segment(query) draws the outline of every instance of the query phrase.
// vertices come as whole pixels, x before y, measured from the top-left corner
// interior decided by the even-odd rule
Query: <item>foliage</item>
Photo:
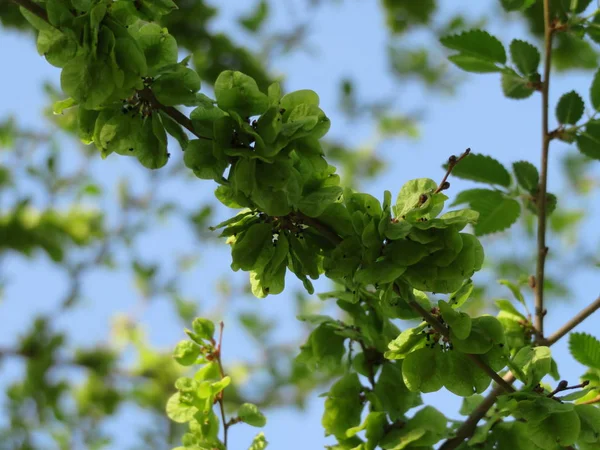
[[[49,0],[39,4],[17,1],[26,20],[37,30],[37,49],[49,63],[61,69],[61,90],[69,97],[55,101],[53,112],[67,115],[62,124],[86,144],[93,143],[101,157],[131,156],[147,169],[166,171],[173,146],[181,146],[186,173],[216,183],[215,199],[238,213],[213,227],[231,247],[231,270],[247,272],[251,293],[259,299],[284,292],[288,271],[300,279],[308,295],[315,293],[313,282],[324,275],[335,287],[321,298],[335,299],[341,318],[309,313],[298,318],[314,327],[293,363],[292,384],[328,382],[322,421],[325,434],[335,438],[334,449],[429,449],[443,441],[442,448],[482,444],[488,448],[595,448],[600,439],[595,391],[600,384],[600,342],[589,334],[573,332],[568,340],[573,357],[589,369],[578,386],[561,380],[555,389],[542,381],[548,374],[559,381],[559,368],[549,348],[556,340],[543,334],[546,224],[559,212],[557,196],[547,191],[547,153],[553,139],[575,144],[582,155],[599,160],[600,122],[593,117],[584,119],[585,101],[575,90],[562,95],[554,108],[559,127],[548,130],[548,88],[553,35],[594,40],[594,16],[583,15],[587,2],[543,2],[546,8],[545,53],[523,40],[512,40],[508,52],[500,40],[480,28],[442,36],[440,43],[455,52],[448,60],[469,73],[500,73],[502,90],[507,98],[524,99],[540,92],[544,105],[543,163],[540,170],[526,160],[514,162],[511,171],[495,158],[481,154],[451,155],[442,182],[422,177],[405,182],[395,198],[386,190],[381,200],[343,185],[335,167],[328,162],[323,141],[331,125],[316,92],[306,89],[286,93],[262,71],[226,69],[211,78],[219,64],[189,68],[190,57],[179,60],[178,36],[158,23],[178,6],[170,0],[116,1]],[[176,299],[183,320],[193,323],[170,357],[153,352],[131,324],[122,323],[121,338],[135,347],[141,361],[132,375],[145,381],[126,393],[146,408],[164,408],[170,420],[185,427],[179,449],[227,449],[229,428],[239,423],[262,428],[267,420],[259,405],[245,400],[236,387],[236,372],[224,371],[222,337],[223,325],[197,314],[184,299]],[[478,236],[509,230],[527,212],[538,220],[537,274],[529,282],[535,293],[535,317],[531,316],[519,282],[501,279],[517,301],[497,300],[498,315],[471,313],[467,307],[475,294],[472,278],[484,265],[484,250]],[[101,213],[82,210],[37,212],[24,201],[0,219],[1,251],[28,254],[39,247],[59,262],[68,244],[86,245],[111,235],[102,229]],[[59,400],[66,386],[50,377],[50,369],[60,361],[57,352],[66,337],[53,332],[46,319],[39,318],[14,353],[28,358],[27,379],[10,387],[11,408],[17,410],[24,399],[33,399],[44,424],[47,403],[56,417],[70,415]],[[78,399],[77,414],[110,415],[125,398],[110,375],[118,366],[113,349],[84,349],[70,363],[91,372]],[[391,31],[401,33],[414,23],[428,23],[437,5],[432,2],[384,2]],[[465,399],[461,412],[470,416],[465,423],[453,421],[421,399],[421,394],[443,389]],[[156,267],[135,260],[131,263],[141,292],[148,297],[156,288],[176,293],[176,286],[156,287]],[[451,205],[468,204],[468,209],[445,210],[450,175],[487,185],[459,192]],[[239,22],[250,32],[258,33],[270,11],[265,1]],[[259,342],[268,331],[256,316],[247,315],[241,320]],[[502,1],[506,11],[534,11],[536,1]],[[591,106],[597,110],[600,90],[597,73],[590,87]],[[481,415],[478,406],[493,380],[492,401]],[[251,449],[264,449],[268,442],[262,432],[249,444]],[[27,426],[17,423],[24,436],[11,437],[27,448]],[[200,92],[204,79],[213,85],[214,99]],[[556,398],[563,390],[584,388],[579,396]],[[199,228],[209,214],[201,209],[192,218]],[[53,161],[46,166],[49,179],[56,179]],[[12,124],[7,124],[4,140],[11,141]],[[175,107],[193,107],[189,117]],[[104,262],[105,246],[94,260]],[[495,402],[483,425],[476,426]],[[518,390],[511,386],[515,378],[522,383]],[[564,335],[580,322],[568,323]],[[11,184],[8,171],[2,184]],[[123,204],[132,202],[125,192]],[[103,446],[101,436],[92,441]]]

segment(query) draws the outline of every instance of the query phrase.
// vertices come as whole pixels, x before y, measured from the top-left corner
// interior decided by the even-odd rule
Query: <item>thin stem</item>
[[[448,161],[448,167],[445,175],[434,193],[438,193],[448,188],[450,184],[447,184],[447,180],[452,171],[457,164],[463,159],[470,154],[471,149],[467,148],[458,158],[454,155],[451,156]]]
[[[587,405],[600,403],[600,394],[595,397],[591,399],[580,402],[579,404],[587,404]]]
[[[13,2],[34,14],[43,20],[49,23],[48,15],[44,8],[30,0],[12,0]]]
[[[224,399],[223,390],[218,393],[218,400],[223,426],[224,437],[223,440],[224,447],[227,448],[228,434],[228,429],[233,424],[227,422],[225,414]],[[221,378],[224,378],[225,376],[221,358],[222,341],[224,324],[221,320],[220,327],[218,343],[215,352],[216,357],[216,361],[218,366]]]
[[[546,201],[548,170],[548,158],[551,136],[549,132],[549,95],[551,58],[553,30],[550,18],[550,0],[543,0],[545,54],[543,80],[541,93],[542,101],[542,145],[541,158],[540,179],[537,196],[538,221],[537,240],[537,256],[535,302],[535,326],[537,330],[536,341],[542,342],[544,333],[543,323],[545,314],[544,303],[544,291],[545,263],[548,250],[546,243]]]
[[[139,97],[146,101],[156,110],[161,110],[178,123],[200,139],[211,140],[211,138],[200,135],[194,128],[191,120],[179,110],[172,106],[165,106],[158,100],[150,88],[151,87],[145,87],[141,90],[137,91]]]
[[[473,435],[477,427],[478,422],[483,418],[491,407],[495,404],[497,397],[505,392],[504,388],[500,386],[496,386],[484,399],[474,411],[469,416],[463,423],[456,432],[454,437],[447,440],[443,443],[439,450],[452,450],[456,448],[466,439]],[[510,384],[515,381],[515,377],[510,373],[503,377],[504,381]]]
[[[592,314],[597,311],[600,307],[600,296],[586,307],[554,333],[546,340],[547,345],[552,345],[581,323]]]
[[[456,448],[466,439],[474,434],[477,424],[494,404],[498,396],[503,394],[504,390],[501,386],[497,386],[488,394],[480,405],[473,412],[456,432],[454,437],[446,441],[440,448],[440,450],[452,450]],[[581,311],[547,339],[544,344],[551,346],[600,308],[600,295],[597,299]],[[504,376],[504,380],[509,384],[515,383],[516,377],[510,372]],[[600,403],[600,394],[597,398],[583,402]]]
[[[356,341],[358,342],[364,355],[368,370],[368,376],[369,382],[370,382],[373,389],[374,389],[376,384],[375,379],[375,373],[374,371],[372,362],[368,359],[370,357],[367,353],[367,349],[364,343],[360,340]]]
[[[478,355],[470,354],[466,354],[469,359],[485,372],[488,375],[505,391],[510,393],[516,390],[499,375]],[[410,307],[422,316],[426,322],[432,326],[438,333],[447,338],[450,336],[448,328],[416,302],[410,300],[407,302]],[[394,288],[395,292],[400,295],[400,292],[396,285]]]

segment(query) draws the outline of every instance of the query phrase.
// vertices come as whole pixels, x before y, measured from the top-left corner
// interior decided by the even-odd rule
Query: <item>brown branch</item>
[[[425,321],[429,324],[439,333],[446,338],[450,337],[449,329],[430,313],[423,308],[420,304],[413,300],[408,300],[407,302],[410,307],[423,317]],[[509,393],[514,392],[516,390],[499,375],[478,355],[470,354],[466,354],[469,359],[485,372],[489,376],[505,391]],[[394,291],[400,296],[400,291],[398,287],[394,285]]]
[[[357,342],[358,342],[364,355],[368,370],[368,376],[369,382],[370,382],[373,389],[374,389],[376,384],[375,377],[375,373],[372,361],[368,358],[370,358],[370,356],[367,352],[367,348],[362,340],[358,340]]]
[[[167,106],[162,104],[156,97],[150,88],[146,86],[141,90],[137,91],[138,96],[146,101],[151,105],[153,109],[161,110],[178,123],[200,139],[211,140],[211,138],[200,135],[194,128],[192,121],[184,114],[173,106]],[[51,25],[52,25],[49,21],[47,13],[44,8],[30,0],[11,0],[16,4],[29,11]]]
[[[434,193],[438,193],[443,190],[448,189],[450,183],[446,183],[449,176],[456,165],[463,159],[470,154],[471,149],[467,148],[458,158],[454,155],[451,156],[448,161],[448,167],[445,175]]]
[[[575,316],[554,333],[546,340],[546,344],[550,346],[556,342],[581,323],[592,314],[597,311],[600,307],[600,295],[598,298],[582,310]]]
[[[178,123],[200,139],[211,140],[211,138],[200,135],[194,128],[192,121],[184,114],[173,106],[165,106],[158,100],[150,88],[147,86],[137,92],[139,97],[149,103],[154,110],[161,110]]]
[[[587,404],[587,405],[591,404],[595,404],[600,403],[600,394],[595,397],[591,399],[580,402],[579,404]]]
[[[11,0],[16,4],[32,13],[51,25],[49,21],[47,13],[44,8],[30,0]]]
[[[452,450],[459,446],[464,441],[474,434],[477,424],[485,415],[490,408],[494,405],[496,398],[504,392],[503,387],[497,386],[487,395],[483,401],[463,423],[456,432],[454,437],[446,441],[440,448],[440,450]],[[551,346],[600,308],[600,295],[596,300],[586,307],[548,338],[545,342],[546,345]],[[503,377],[507,383],[512,384],[516,379],[514,375],[510,372]],[[593,403],[600,402],[600,394],[595,400]]]
[[[551,59],[553,29],[550,20],[550,0],[543,0],[544,18],[544,32],[545,52],[544,69],[541,94],[542,102],[542,144],[540,178],[537,195],[538,222],[537,237],[537,256],[535,302],[535,326],[537,330],[536,341],[542,343],[544,334],[543,322],[545,313],[544,306],[544,291],[545,263],[548,250],[546,243],[546,203],[548,168],[548,157],[551,138],[549,131],[549,94]]]
[[[497,397],[505,392],[504,388],[500,386],[496,386],[484,399],[474,411],[469,416],[463,423],[460,428],[456,431],[455,436],[445,441],[442,445],[439,450],[452,450],[456,448],[466,439],[473,435],[477,427],[478,422],[483,418],[491,407],[495,404]],[[512,373],[509,373],[503,377],[505,383],[512,384],[516,379]]]
[[[223,390],[218,393],[218,400],[223,426],[224,436],[223,443],[225,448],[227,448],[228,434],[228,430],[232,423],[227,422],[225,414],[224,397]],[[217,346],[215,350],[216,361],[219,369],[220,375],[222,379],[226,376],[223,367],[221,357],[222,341],[224,324],[221,320],[220,325],[219,338]]]

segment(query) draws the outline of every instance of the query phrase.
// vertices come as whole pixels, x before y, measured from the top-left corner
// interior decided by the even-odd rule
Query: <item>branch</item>
[[[191,120],[179,110],[172,106],[165,106],[158,100],[150,88],[146,86],[141,90],[137,91],[138,96],[150,104],[153,109],[157,110],[161,110],[171,117],[174,121],[178,123],[200,139],[211,140],[211,138],[200,135],[194,128]]]
[[[535,302],[535,326],[538,332],[536,336],[536,342],[542,342],[544,333],[543,322],[545,313],[544,306],[544,289],[545,263],[548,250],[546,243],[546,201],[548,170],[548,162],[549,146],[551,139],[548,124],[550,72],[553,29],[550,20],[550,0],[543,0],[544,18],[544,31],[545,51],[544,70],[541,95],[542,99],[542,145],[540,179],[537,196],[538,219],[537,240],[537,256]]]
[[[11,0],[16,4],[32,13],[50,24],[47,13],[44,8],[30,0]]]
[[[429,324],[439,333],[448,339],[450,335],[448,328],[444,325],[436,318],[422,307],[420,304],[413,300],[406,301],[409,306],[423,317],[425,321]],[[497,383],[503,390],[509,393],[515,392],[515,389],[499,375],[478,355],[470,354],[466,354],[471,360]],[[394,284],[394,291],[400,296],[400,289]]]
[[[211,138],[201,135],[194,129],[192,121],[175,107],[163,105],[156,97],[149,87],[144,87],[144,89],[136,91],[139,97],[145,100],[151,105],[153,109],[161,110],[178,123],[200,139],[211,140]],[[49,20],[46,10],[42,7],[31,0],[11,0],[16,4],[32,13],[49,24],[52,25]]]
[[[503,394],[504,389],[498,385],[487,395],[483,401],[472,413],[456,432],[454,437],[448,440],[441,446],[439,450],[452,450],[456,448],[466,439],[472,436],[476,429],[477,424],[494,404],[498,396]],[[551,346],[600,308],[600,295],[597,299],[581,311],[547,339],[544,344]],[[512,372],[504,376],[504,381],[509,384],[513,384],[516,379]],[[587,401],[593,403],[600,402],[600,394],[597,398]]]
[[[500,386],[496,386],[484,399],[480,404],[463,423],[460,428],[456,431],[455,436],[445,441],[439,449],[440,450],[452,450],[456,448],[466,439],[473,435],[477,427],[478,422],[485,416],[488,411],[495,403],[498,396],[504,394],[504,388]],[[508,373],[503,379],[507,384],[512,384],[516,379],[512,373]]]
[[[223,390],[218,393],[218,401],[223,425],[224,435],[223,444],[225,448],[227,448],[228,434],[228,429],[234,423],[227,422],[225,414],[224,399]],[[215,351],[216,357],[216,362],[217,362],[221,378],[223,379],[225,376],[221,358],[222,341],[224,324],[221,320],[220,324],[220,328],[218,344]]]
[[[591,399],[584,401],[583,401],[578,404],[587,404],[587,405],[591,404],[595,404],[600,403],[600,394],[595,397]]]
[[[447,181],[448,178],[455,166],[463,159],[470,154],[471,149],[467,148],[458,158],[454,155],[451,156],[448,161],[448,167],[445,175],[434,193],[438,193],[444,190],[449,188],[449,184]]]
[[[582,310],[546,340],[547,345],[551,345],[555,343],[582,322],[588,317],[599,309],[600,309],[600,295],[596,300]]]

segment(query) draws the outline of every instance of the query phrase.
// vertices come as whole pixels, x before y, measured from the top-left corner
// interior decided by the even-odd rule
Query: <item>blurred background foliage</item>
[[[124,408],[143,409],[152,419],[134,431],[140,449],[165,449],[177,442],[182,431],[164,415],[164,405],[181,370],[172,361],[170,348],[156,348],[150,341],[140,319],[148,305],[161,299],[178,319],[177,330],[185,327],[198,314],[226,320],[226,330],[243,329],[251,341],[252,352],[244,359],[228,361],[226,347],[224,359],[235,386],[226,399],[230,407],[249,400],[264,409],[293,405],[302,409],[311,393],[323,391],[334,374],[312,371],[294,360],[308,328],[296,336],[281,331],[287,325],[263,315],[251,297],[246,280],[223,271],[222,278],[201,279],[202,268],[210,264],[210,254],[229,250],[208,228],[224,216],[206,184],[199,184],[186,175],[180,160],[155,173],[131,164],[120,179],[104,179],[97,167],[102,163],[95,150],[76,141],[73,114],[53,115],[50,105],[62,97],[56,86],[45,86],[48,107],[44,112],[47,122],[41,130],[26,128],[13,117],[0,117],[0,305],[26,301],[1,294],[12,283],[7,268],[15,261],[33,267],[41,261],[50,261],[66,282],[61,297],[47,302],[53,306],[49,312],[25,318],[30,326],[0,346],[0,372],[4,389],[0,427],[0,449],[124,448],[104,424],[114,421]],[[207,92],[221,70],[237,69],[253,77],[263,90],[275,78],[285,83],[286,76],[277,71],[278,61],[296,53],[314,54],[312,18],[324,7],[335,7],[352,0],[318,0],[229,2],[226,9],[236,20],[225,29],[215,24],[224,8],[219,1],[177,0],[178,10],[165,17],[163,24],[175,36],[183,54],[190,54]],[[518,0],[494,1],[482,17],[460,14],[442,17],[438,0],[382,0],[371,5],[382,10],[385,22],[389,74],[397,86],[418,86],[433,96],[453,95],[466,77],[448,64],[437,41],[440,36],[499,20],[524,25],[533,40],[542,38],[541,0],[523,14]],[[376,151],[383,143],[396,139],[419,139],[421,121],[428,111],[427,101],[419,111],[402,110],[392,94],[365,101],[352,77],[339,78],[338,111],[351,123],[370,124],[372,138],[359,144],[351,137],[326,141],[326,154],[339,167],[343,182],[356,188],[380,175],[387,167]],[[586,158],[572,153],[562,159],[563,192],[555,192],[560,198],[577,198],[577,202],[560,202],[549,223],[563,238],[548,280],[548,295],[566,302],[570,290],[560,273],[599,265],[598,251],[576,235],[600,181],[593,173]],[[495,281],[503,278],[525,288],[534,256],[534,214],[526,212],[511,231],[483,238],[488,255],[484,281],[477,286],[471,313],[493,308],[492,300],[509,292]],[[84,346],[70,337],[73,321],[94,321],[84,314],[87,306],[86,285],[97,271],[106,277],[126,276],[136,285],[137,297],[129,311],[115,311],[110,336],[92,336]],[[559,71],[595,70],[600,52],[596,41],[575,39],[560,33],[553,57]],[[19,32],[22,39],[34,40],[34,32],[9,0],[0,2],[0,22],[7,32]],[[142,250],[172,231],[173,222],[188,232],[189,242],[156,256]],[[300,291],[288,293],[297,314],[321,312],[327,304]],[[207,284],[212,298],[198,298],[193,288],[198,283]],[[181,189],[195,193],[194,202],[175,195]],[[564,8],[569,1],[555,1],[555,8]],[[286,21],[273,21],[274,9]],[[2,322],[12,320],[3,313]]]

